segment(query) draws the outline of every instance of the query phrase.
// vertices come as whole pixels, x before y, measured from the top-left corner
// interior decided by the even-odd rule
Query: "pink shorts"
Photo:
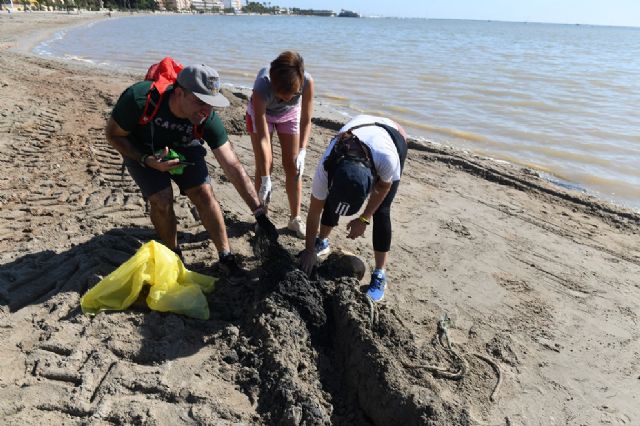
[[[275,129],[277,133],[286,134],[300,134],[300,126],[301,106],[298,105],[290,110],[278,116],[266,115],[268,131],[271,135]],[[246,128],[249,133],[257,133],[254,124],[255,116],[250,103],[246,115]]]

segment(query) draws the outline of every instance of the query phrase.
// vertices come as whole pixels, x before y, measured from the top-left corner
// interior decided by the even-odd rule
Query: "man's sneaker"
[[[295,233],[298,238],[304,239],[306,236],[305,225],[300,217],[301,216],[297,216],[295,217],[289,221],[287,228]]]
[[[318,257],[323,256],[329,253],[330,251],[330,246],[328,238],[322,239],[322,240],[317,237],[316,236],[315,245],[315,250]]]
[[[367,295],[372,301],[377,302],[381,301],[384,297],[384,292],[386,288],[387,284],[385,275],[383,271],[376,270],[372,274],[371,281],[366,293]]]
[[[242,278],[246,276],[246,271],[240,267],[236,258],[233,253],[229,253],[219,259],[219,263],[218,264],[220,269],[227,277],[232,278]]]

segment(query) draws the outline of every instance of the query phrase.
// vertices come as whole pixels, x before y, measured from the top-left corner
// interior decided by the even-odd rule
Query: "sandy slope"
[[[240,253],[254,279],[237,285],[224,281],[209,299],[213,318],[205,322],[138,309],[88,318],[78,310],[79,296],[155,236],[134,183],[121,171],[119,155],[105,143],[102,126],[118,94],[136,78],[127,74],[118,79],[99,70],[58,63],[3,49],[0,60],[0,323],[0,419],[7,424],[65,423],[244,424],[389,424],[392,420],[410,424],[640,424],[640,216],[547,184],[530,171],[489,161],[447,148],[413,141],[393,215],[395,236],[389,269],[390,288],[373,324],[369,322],[369,309],[354,280],[309,281],[294,270],[291,258],[303,245],[283,229],[281,242],[285,250],[262,258],[255,257],[251,215],[210,155],[215,192],[224,209],[234,250]],[[217,275],[214,250],[184,197],[176,199],[180,233],[188,265],[194,270]],[[0,17],[0,48],[25,44],[34,30],[77,23],[77,16],[26,14],[13,19]],[[242,134],[243,97],[228,93],[234,104],[223,114],[234,146],[251,174],[252,158],[248,137]],[[337,123],[316,119],[308,162],[310,173]],[[372,257],[369,240],[347,241],[342,227],[332,243],[368,260]],[[287,213],[282,173],[276,173],[274,220],[284,229]],[[446,312],[452,321],[449,331],[453,352],[444,349],[437,338],[437,324]],[[450,380],[423,367],[428,364],[466,371],[462,380]],[[311,178],[305,177],[304,195],[308,197]]]

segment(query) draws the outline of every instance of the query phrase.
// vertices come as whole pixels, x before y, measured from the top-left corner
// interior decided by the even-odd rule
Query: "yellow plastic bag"
[[[140,247],[136,254],[88,291],[81,299],[81,306],[84,313],[92,315],[104,310],[122,310],[127,308],[137,299],[145,283],[151,286],[146,301],[150,308],[162,312],[172,312],[199,319],[209,319],[208,304],[204,293],[209,293],[214,289],[216,278],[190,271],[186,269],[178,256],[171,250],[156,241],[150,241]]]

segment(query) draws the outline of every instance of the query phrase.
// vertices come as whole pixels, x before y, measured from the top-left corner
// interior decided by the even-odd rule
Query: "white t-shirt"
[[[353,131],[353,134],[357,136],[360,140],[370,148],[373,162],[378,178],[384,182],[400,181],[401,173],[401,168],[399,156],[393,140],[387,131],[383,128],[378,126],[373,125],[359,128]],[[330,153],[338,137],[332,139],[328,147],[320,160],[315,172],[312,185],[312,194],[316,199],[325,200],[328,195],[328,176],[327,172],[324,168],[324,161]],[[340,129],[340,133],[345,132],[351,128],[362,124],[378,122],[392,127],[398,129],[397,124],[391,120],[386,118],[367,115],[360,115],[355,117],[346,124]]]

